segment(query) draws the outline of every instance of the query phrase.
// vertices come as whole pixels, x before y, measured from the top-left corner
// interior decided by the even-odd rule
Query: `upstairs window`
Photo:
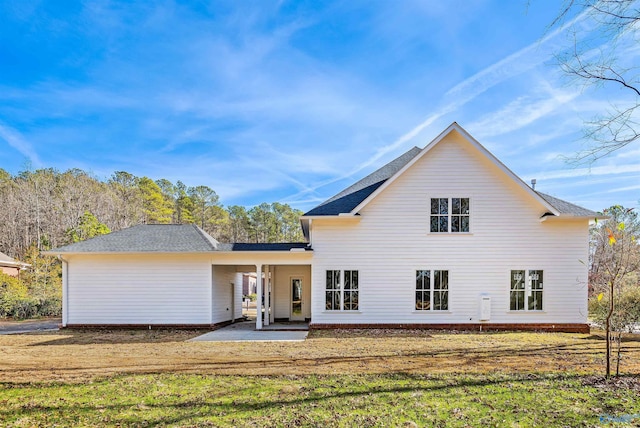
[[[511,270],[511,276],[510,299],[510,310],[515,311],[539,311],[543,310],[543,270]]]
[[[359,276],[357,270],[326,270],[326,291],[325,306],[326,310],[335,311],[357,311],[359,298]]]
[[[466,232],[470,232],[470,203],[469,198],[431,198],[430,209],[430,232],[435,233],[446,233],[450,232],[455,233]]]

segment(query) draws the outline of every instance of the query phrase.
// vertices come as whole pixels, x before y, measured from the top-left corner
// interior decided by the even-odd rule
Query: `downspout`
[[[58,257],[62,263],[62,327],[66,327],[68,320],[68,261],[63,258],[62,255],[58,255]]]

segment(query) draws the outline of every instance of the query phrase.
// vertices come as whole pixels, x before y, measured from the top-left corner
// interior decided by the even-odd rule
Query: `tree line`
[[[223,242],[299,242],[303,240],[298,217],[303,213],[286,204],[274,203],[263,203],[250,209],[237,205],[225,207],[220,203],[217,193],[209,187],[204,185],[189,187],[180,181],[173,183],[167,179],[153,180],[147,177],[139,177],[124,171],[115,172],[109,179],[103,181],[80,169],[73,169],[63,172],[50,168],[19,172],[15,177],[0,168],[0,204],[3,208],[0,212],[0,251],[21,259],[33,244],[40,250],[53,248],[90,237],[95,234],[119,230],[138,224],[196,224],[215,238]]]
[[[32,266],[17,279],[0,273],[0,317],[11,316],[18,318],[58,315],[61,309],[61,266],[57,258],[41,255],[43,251],[140,224],[196,224],[220,242],[300,242],[304,240],[299,223],[300,211],[281,203],[263,203],[249,209],[236,205],[224,207],[215,191],[206,185],[189,187],[180,181],[173,183],[168,179],[153,180],[148,177],[139,177],[124,171],[118,171],[106,180],[101,180],[81,169],[73,169],[63,172],[50,168],[32,171],[28,170],[13,175],[0,168],[0,251]]]

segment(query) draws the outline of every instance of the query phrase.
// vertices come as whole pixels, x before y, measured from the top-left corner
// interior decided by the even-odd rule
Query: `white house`
[[[242,272],[256,272],[258,301],[260,314],[264,294],[264,314],[256,320],[257,329],[279,320],[308,320],[311,328],[356,327],[386,327],[496,329],[528,329],[587,332],[588,225],[599,214],[539,192],[529,187],[455,122],[424,148],[411,150],[305,214],[300,221],[308,243],[256,244],[222,244],[194,225],[142,225],[50,251],[63,259],[63,326],[96,325],[161,325],[214,326],[230,322],[241,316]]]

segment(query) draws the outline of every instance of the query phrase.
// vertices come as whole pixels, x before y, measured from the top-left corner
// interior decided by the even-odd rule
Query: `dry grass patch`
[[[312,332],[306,342],[185,342],[201,332],[177,330],[65,330],[57,332],[4,336],[0,336],[0,382],[14,383],[48,381],[77,382],[123,374],[191,373],[228,375],[311,375],[399,373],[415,374],[552,373],[600,374],[603,366],[604,342],[600,335],[548,333],[464,333],[433,331],[389,331],[385,330],[351,331],[347,330]],[[640,339],[636,336],[628,336],[621,370],[628,374],[640,374]]]

